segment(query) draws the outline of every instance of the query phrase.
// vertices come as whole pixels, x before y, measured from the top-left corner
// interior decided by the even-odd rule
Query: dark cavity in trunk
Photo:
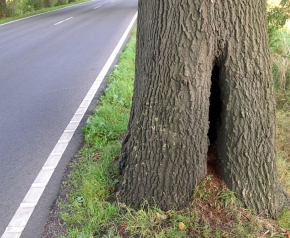
[[[215,65],[213,68],[211,79],[211,90],[209,112],[209,120],[210,124],[208,133],[208,137],[211,144],[216,142],[218,138],[218,133],[221,123],[221,116],[220,118],[222,107],[222,102],[220,97],[219,76],[219,67]]]

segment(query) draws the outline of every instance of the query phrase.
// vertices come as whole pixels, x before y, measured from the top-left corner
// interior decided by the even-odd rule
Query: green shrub
[[[22,7],[20,1],[16,0],[12,0],[7,2],[7,15],[10,16],[14,16],[22,14],[22,9],[21,11]]]
[[[25,13],[35,11],[41,9],[43,7],[42,2],[43,1],[35,0],[26,0],[22,1],[22,13]]]

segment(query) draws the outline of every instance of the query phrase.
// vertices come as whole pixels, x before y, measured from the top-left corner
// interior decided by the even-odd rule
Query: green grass
[[[68,228],[68,237],[89,237],[93,235],[98,237],[111,227],[111,222],[118,216],[119,207],[107,201],[114,190],[118,181],[118,170],[114,163],[120,152],[121,144],[121,136],[126,132],[131,104],[131,100],[133,88],[134,70],[135,42],[135,38],[132,38],[121,56],[118,64],[111,75],[108,79],[109,85],[105,91],[105,95],[101,97],[93,116],[89,118],[83,130],[84,134],[85,144],[77,156],[79,159],[70,165],[72,172],[66,185],[72,191],[67,198],[67,202],[60,202],[62,210],[61,217]]]
[[[121,138],[125,134],[129,117],[133,87],[135,46],[135,30],[130,41],[121,56],[118,64],[109,79],[109,85],[99,102],[93,116],[89,118],[83,130],[85,140],[85,144],[71,165],[71,171],[64,187],[69,191],[68,196],[58,201],[61,208],[61,218],[67,233],[65,237],[83,238],[100,237],[104,238],[137,237],[171,238],[182,237],[274,237],[284,237],[290,229],[289,221],[290,211],[284,210],[282,216],[275,221],[261,218],[240,206],[232,191],[228,190],[225,184],[213,175],[208,175],[197,188],[194,193],[192,201],[187,208],[180,211],[171,210],[163,211],[155,207],[150,207],[144,200],[144,208],[136,210],[118,202],[114,196],[115,190],[120,178],[118,174],[117,161],[121,147]],[[289,143],[287,144],[289,137],[289,117],[287,93],[285,94],[277,94],[279,109],[277,113],[279,156],[278,160],[280,177],[281,181],[288,191],[290,191]]]
[[[68,4],[56,6],[51,7],[47,8],[43,8],[35,11],[28,12],[24,14],[17,14],[14,16],[9,17],[2,19],[0,19],[0,24],[3,24],[12,21],[20,19],[27,17],[33,16],[35,15],[44,13],[52,11],[63,8],[74,5],[78,4],[89,1],[87,0],[75,0],[77,1]]]

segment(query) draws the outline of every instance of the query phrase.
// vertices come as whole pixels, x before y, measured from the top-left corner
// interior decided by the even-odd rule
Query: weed
[[[236,204],[237,202],[237,200],[234,194],[234,192],[228,189],[223,190],[225,191],[220,192],[217,194],[218,200],[220,199],[223,204],[223,207],[226,208],[230,206],[232,206]]]

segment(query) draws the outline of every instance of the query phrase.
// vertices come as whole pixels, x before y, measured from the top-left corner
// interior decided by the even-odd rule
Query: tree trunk
[[[173,207],[180,208],[186,206],[191,199],[194,188],[205,177],[206,167],[206,160],[209,142],[209,126],[217,128],[218,155],[224,180],[246,206],[263,215],[276,216],[286,204],[290,204],[288,195],[283,191],[277,181],[275,142],[275,105],[267,34],[266,5],[265,0],[198,0],[194,1],[184,0],[168,0],[164,1],[146,0],[139,0],[139,10],[137,40],[136,73],[133,101],[127,136],[123,143],[120,166],[123,178],[120,188],[121,201],[139,207],[145,198],[151,205],[155,203],[165,210]],[[215,110],[213,121],[211,115],[210,110]],[[209,100],[214,91],[219,93]],[[212,72],[216,78],[211,77]]]
[[[47,8],[51,7],[52,3],[52,1],[50,0],[45,0],[43,1],[43,5],[46,9]]]
[[[0,0],[0,18],[4,18],[7,17],[7,7],[6,0]]]

